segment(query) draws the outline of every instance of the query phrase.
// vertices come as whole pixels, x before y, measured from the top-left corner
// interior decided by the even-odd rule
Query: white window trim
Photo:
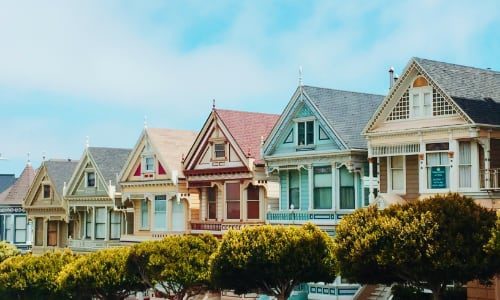
[[[389,193],[392,193],[400,195],[405,195],[407,186],[406,183],[406,155],[395,155],[393,156],[388,156],[387,159],[387,189]],[[403,158],[403,189],[401,190],[394,190],[392,186],[392,168],[391,157],[395,157],[396,156],[402,156]]]
[[[96,188],[97,186],[97,179],[96,172],[92,170],[88,170],[90,171],[85,171],[85,187],[88,188]],[[88,174],[90,173],[94,173],[94,186],[89,186],[88,183]]]
[[[294,129],[293,127],[294,135],[294,139],[293,143],[296,147],[300,149],[303,148],[314,148],[318,143],[318,138],[317,140],[318,132],[318,123],[315,116],[308,116],[310,117],[298,118],[293,119],[294,123]],[[304,123],[308,122],[309,121],[313,121],[313,128],[314,134],[313,143],[311,144],[299,145],[298,142],[299,142],[298,137],[298,124],[304,122]],[[305,124],[304,133],[305,131],[305,140],[307,140],[307,125]]]
[[[149,173],[155,173],[156,165],[156,160],[154,156],[155,155],[150,154],[146,154],[142,156],[142,162],[141,167],[143,175],[145,173],[151,174]],[[148,158],[152,158],[153,160],[153,169],[151,170],[147,170],[147,166],[146,159]]]
[[[310,168],[312,174],[309,186],[310,186],[311,194],[310,200],[311,200],[310,206],[312,211],[326,212],[330,212],[334,210],[336,205],[335,204],[335,180],[336,176],[334,175],[336,167],[332,165],[315,165]],[[314,176],[314,168],[317,167],[327,167],[329,166],[331,167],[332,183],[331,181],[332,199],[332,208],[330,209],[320,209],[314,208],[314,191],[315,187]]]
[[[152,231],[156,231],[161,232],[168,231],[169,224],[168,223],[168,199],[166,194],[156,194],[152,195],[153,198],[151,208],[151,213],[153,217],[152,220]],[[166,221],[166,225],[164,229],[162,228],[158,228],[155,226],[156,216],[156,196],[165,196],[166,206],[165,210],[165,214],[164,216]]]
[[[354,199],[355,203],[355,208],[353,209],[342,209],[340,206],[340,187],[341,189],[340,182],[340,168],[345,167],[344,165],[339,166],[341,167],[334,168],[336,169],[335,173],[336,173],[334,177],[335,177],[337,185],[336,191],[335,196],[336,194],[336,205],[335,209],[336,211],[347,212],[353,212],[357,209],[359,208],[358,203],[358,196],[359,198],[358,191],[358,178],[359,174],[356,172],[352,172],[352,173],[354,177],[354,185],[355,197]]]
[[[474,162],[479,162],[479,157],[478,144],[472,140],[467,142],[471,143],[470,144],[471,158],[471,187],[460,187],[460,151],[457,151],[456,156],[453,161],[456,162],[457,170],[457,190],[460,192],[471,192],[478,191],[479,189],[480,174],[479,173],[479,164]],[[450,175],[450,181],[452,178]],[[459,145],[459,142],[456,143]],[[451,169],[450,172],[451,174]]]
[[[232,180],[228,181],[225,181],[224,184],[224,200],[223,198],[224,206],[224,214],[225,220],[236,221],[242,220],[243,219],[243,215],[242,202],[243,202],[242,195],[242,185],[240,181],[238,180]],[[240,187],[240,197],[239,201],[240,207],[240,218],[238,219],[229,219],[227,215],[227,192],[226,185],[229,183],[238,183]],[[236,202],[234,201],[228,201],[231,202]]]
[[[425,86],[421,87],[413,87],[409,88],[409,119],[415,120],[422,119],[432,118],[433,116],[433,88],[430,86]],[[430,93],[431,97],[430,106],[430,115],[428,115],[414,116],[413,107],[414,107],[413,98],[413,94],[419,93],[420,105],[421,112],[423,111],[424,103],[424,94],[426,93]]]

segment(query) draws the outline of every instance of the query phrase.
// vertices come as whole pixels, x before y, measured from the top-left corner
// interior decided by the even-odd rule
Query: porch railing
[[[228,223],[221,221],[217,221],[201,222],[191,221],[191,232],[195,231],[201,232],[205,231],[215,233],[222,233],[231,229],[238,230],[245,226],[255,226],[264,224],[264,222],[240,223]]]
[[[273,224],[302,224],[308,222],[319,224],[328,225],[333,225],[337,223],[345,215],[349,214],[349,212],[329,211],[321,212],[323,211],[305,210],[289,210],[285,211],[271,211],[267,212],[267,222]]]
[[[480,170],[480,179],[481,189],[490,190],[500,190],[500,168],[496,168],[492,169],[486,169]]]

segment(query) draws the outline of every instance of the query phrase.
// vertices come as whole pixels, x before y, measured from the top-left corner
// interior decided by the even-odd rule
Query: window
[[[43,227],[44,223],[43,218],[36,218],[35,221],[35,246],[43,246]]]
[[[332,173],[331,166],[327,166],[323,167],[314,167],[313,172],[314,170],[314,209],[332,209]]]
[[[215,158],[225,158],[225,143],[216,143],[218,144],[214,144],[214,150]]]
[[[300,190],[299,187],[300,180],[299,179],[299,172],[296,170],[293,170],[289,171],[289,199],[288,208],[291,208],[293,204],[294,209],[298,209],[300,204],[299,203]]]
[[[155,197],[154,210],[154,229],[157,230],[167,230],[167,223],[166,216],[167,206],[166,195],[156,195]]]
[[[299,122],[297,123],[298,133],[298,146],[311,145],[315,144],[314,143],[314,121],[308,121],[304,122]]]
[[[8,241],[13,241],[13,220],[11,215],[6,215],[5,218],[5,239]]]
[[[14,243],[25,243],[26,241],[26,231],[27,227],[26,216],[15,216],[15,226]]]
[[[390,172],[391,179],[390,183],[391,185],[390,187],[392,191],[395,191],[404,192],[405,188],[404,179],[405,181],[404,166],[405,156],[391,156],[390,158],[389,156],[390,164]]]
[[[107,212],[105,207],[96,207],[95,210],[95,239],[103,239],[105,238],[106,226],[106,222]]]
[[[472,167],[471,152],[471,142],[459,142],[459,188],[471,188],[471,171]]]
[[[87,172],[86,175],[87,178],[86,179],[87,187],[95,187],[95,173],[93,172]]]
[[[88,211],[87,211],[85,215],[86,215],[86,238],[91,238],[92,236],[92,231],[93,215],[92,210]]]
[[[141,202],[141,229],[148,229],[149,225],[148,212],[148,204],[147,199],[143,199]]]
[[[0,241],[2,240],[6,240],[4,238],[4,215],[1,215],[0,213]]]
[[[427,189],[443,189],[449,187],[449,164],[448,151],[449,147],[448,143],[435,143],[431,144],[427,144],[426,147],[427,152],[426,154],[427,176]]]
[[[226,191],[227,213],[227,219],[240,219],[240,184],[238,183],[226,183]]]
[[[148,173],[154,172],[155,169],[154,158],[153,156],[145,156],[144,159],[144,172],[150,172]]]
[[[208,219],[215,219],[217,218],[216,209],[217,191],[217,188],[215,187],[209,187],[207,191],[207,197]]]
[[[289,133],[284,142],[284,144],[291,143],[293,143],[294,139],[293,128]]]
[[[49,199],[51,196],[51,192],[50,185],[46,184],[44,184],[43,187],[43,198],[45,199]]]
[[[110,239],[119,239],[121,235],[121,213],[117,211],[113,211],[112,213],[111,211],[110,220],[111,225],[110,228]]]
[[[329,137],[323,129],[322,127],[319,127],[319,140],[327,140],[331,139]]]
[[[428,87],[421,87],[417,88],[410,89],[411,114],[412,118],[416,118],[432,116],[432,89]]]
[[[340,170],[340,209],[355,209],[355,195],[354,178],[354,174],[349,172],[346,167],[342,167]]]
[[[250,219],[259,219],[260,217],[259,210],[260,212],[260,202],[259,204],[260,196],[260,190],[258,186],[250,185],[249,185],[247,189],[247,218]]]
[[[47,245],[50,246],[57,246],[57,240],[58,226],[58,222],[56,221],[48,221],[47,241]]]

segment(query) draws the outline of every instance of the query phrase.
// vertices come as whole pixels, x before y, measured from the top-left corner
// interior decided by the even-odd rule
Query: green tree
[[[287,299],[298,284],[308,282],[331,282],[335,279],[334,260],[332,245],[332,239],[324,232],[312,224],[307,224],[301,227],[269,226],[247,227],[238,231],[232,230],[225,234],[217,252],[212,258],[211,269],[211,278],[216,288],[233,290],[238,294],[253,292],[274,296],[281,300]]]
[[[495,213],[474,203],[473,199],[454,194],[436,196],[402,205],[395,205],[381,211],[374,208],[359,210],[343,219],[337,228],[337,234],[335,238],[335,253],[338,269],[342,276],[353,282],[366,283],[406,283],[418,287],[432,290],[434,299],[441,299],[447,283],[465,283],[474,279],[488,279],[498,271],[498,267],[491,264],[492,256],[484,248],[491,237],[496,218]]]
[[[5,299],[60,299],[61,295],[56,284],[56,278],[58,274],[63,267],[74,259],[74,255],[69,251],[56,251],[46,253],[40,256],[36,256],[29,254],[10,257],[0,264],[0,298]]]
[[[6,259],[12,256],[15,256],[20,254],[20,250],[14,245],[5,241],[0,241],[0,263]]]
[[[132,247],[128,265],[130,272],[139,276],[147,287],[152,288],[159,294],[170,299],[183,299],[185,296],[190,297],[205,292],[209,287],[209,258],[217,250],[217,241],[213,236],[209,235],[193,236],[186,235],[184,236],[170,236],[160,241],[153,241],[141,243]]]
[[[63,291],[71,298],[78,299],[94,297],[100,299],[123,299],[135,291],[143,287],[139,278],[133,274],[128,273],[126,265],[130,251],[130,247],[120,247],[101,250],[80,257],[64,267],[61,271],[57,279],[61,291]]]

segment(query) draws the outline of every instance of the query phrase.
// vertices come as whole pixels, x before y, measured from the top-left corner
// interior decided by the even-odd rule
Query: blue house
[[[353,212],[355,209],[369,205],[375,197],[378,185],[375,166],[368,163],[367,143],[361,133],[365,125],[382,101],[384,96],[299,85],[262,148],[267,171],[270,177],[280,182],[280,196],[277,203],[269,203],[267,214],[267,224],[279,224],[298,225],[311,222],[319,226],[333,236],[337,224],[342,217]],[[357,292],[359,285],[350,284],[338,277],[333,284],[307,284],[308,299],[331,299],[332,296],[349,299]],[[369,180],[370,169],[375,176]]]

